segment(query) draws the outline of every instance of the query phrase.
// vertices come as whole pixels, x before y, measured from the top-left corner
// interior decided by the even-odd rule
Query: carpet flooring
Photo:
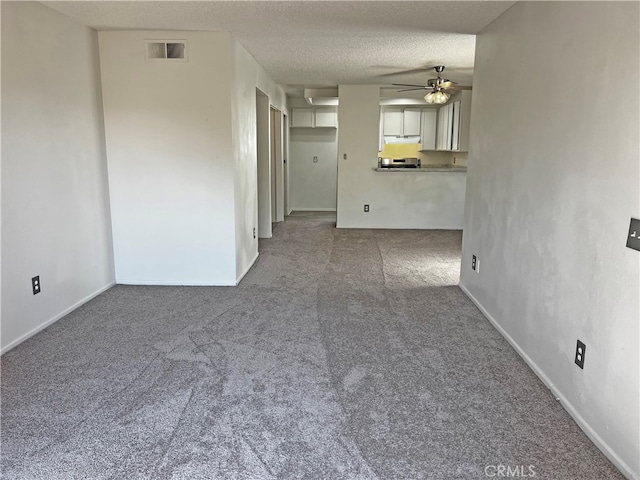
[[[516,353],[457,287],[460,263],[461,233],[457,231],[336,230],[333,214],[294,214],[275,227],[273,239],[260,240],[260,258],[238,287],[193,287],[115,286],[1,357],[1,465],[3,479],[466,479],[529,477],[544,479],[612,479],[623,478],[579,428]]]

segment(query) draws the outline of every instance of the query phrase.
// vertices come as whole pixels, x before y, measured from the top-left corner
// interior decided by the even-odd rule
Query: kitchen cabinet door
[[[403,108],[386,108],[383,112],[383,136],[400,136],[404,135],[403,130]]]
[[[314,108],[291,108],[291,127],[314,127]]]
[[[337,128],[337,110],[331,107],[309,108],[291,108],[291,127],[321,128],[324,127]]]
[[[403,114],[403,136],[419,136],[421,132],[420,133],[421,119],[421,109],[404,109]]]
[[[470,111],[472,95],[472,91],[463,91],[460,95],[460,110],[459,133],[459,146],[458,150],[465,152],[469,150]]]
[[[436,150],[436,128],[438,111],[434,108],[422,110],[421,127],[421,150]]]
[[[441,107],[437,112],[437,119],[436,142],[436,150],[442,150],[443,146],[442,135],[442,130],[441,126],[442,124],[443,110]]]
[[[421,109],[411,109],[391,107],[386,107],[383,111],[382,115],[383,121],[383,136],[419,136],[421,123]]]
[[[335,109],[331,108],[315,108],[315,127],[337,127],[337,113]]]
[[[437,150],[445,151],[450,149],[450,132],[449,109],[447,104],[439,109],[438,113],[437,134],[438,135]]]
[[[453,116],[453,104],[449,103],[446,107],[446,112],[445,116],[446,120],[445,127],[445,150],[451,151],[452,142]]]
[[[451,141],[451,151],[459,151],[460,147],[460,135],[460,101],[455,101],[451,106],[451,130],[452,134]]]
[[[469,128],[470,122],[470,115],[471,93],[465,90],[461,95],[455,98],[461,98],[439,108],[437,116],[437,127],[436,150],[449,151],[468,151]]]

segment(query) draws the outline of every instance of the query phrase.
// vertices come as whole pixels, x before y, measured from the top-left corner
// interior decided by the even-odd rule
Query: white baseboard
[[[293,211],[308,212],[336,212],[336,208],[293,208],[289,213],[289,214],[293,212]]]
[[[408,225],[397,225],[377,224],[373,223],[369,224],[355,223],[348,223],[344,222],[339,224],[336,228],[355,229],[369,229],[392,230],[438,230],[461,231],[463,230],[461,226],[436,226],[430,225],[426,226]]]
[[[116,284],[122,285],[143,286],[185,286],[204,287],[227,286],[236,286],[236,282],[218,282],[214,283],[208,282],[185,282],[163,281],[132,280],[116,278]]]
[[[28,339],[71,312],[107,290],[117,283],[114,281],[99,289],[93,293],[82,299],[60,313],[51,318],[7,345],[0,350],[0,355],[1,355]]]
[[[563,407],[570,415],[589,438],[620,471],[623,475],[629,479],[638,480],[638,472],[634,472],[597,433],[580,414],[577,410],[557,388],[538,365],[531,359],[519,345],[504,329],[497,321],[471,293],[461,282],[457,285],[470,299],[478,308],[494,327],[509,343],[553,394]]]
[[[255,256],[243,272],[238,278],[236,282],[236,285],[238,285],[253,266],[257,260],[259,255],[258,251]]]

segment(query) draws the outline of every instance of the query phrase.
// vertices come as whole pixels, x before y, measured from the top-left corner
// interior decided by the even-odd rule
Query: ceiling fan
[[[431,67],[437,72],[437,78],[433,78],[428,80],[426,85],[400,84],[392,84],[393,86],[406,87],[412,87],[398,90],[398,92],[421,90],[430,90],[424,98],[427,103],[434,104],[445,104],[451,95],[445,91],[467,90],[471,90],[472,86],[460,86],[455,82],[442,78],[441,74],[446,67],[442,65]]]

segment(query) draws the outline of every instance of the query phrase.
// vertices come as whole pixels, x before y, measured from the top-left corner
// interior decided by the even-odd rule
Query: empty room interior
[[[9,479],[480,479],[485,478],[640,479],[640,3],[635,1],[308,1],[1,1],[1,305],[0,476]]]

